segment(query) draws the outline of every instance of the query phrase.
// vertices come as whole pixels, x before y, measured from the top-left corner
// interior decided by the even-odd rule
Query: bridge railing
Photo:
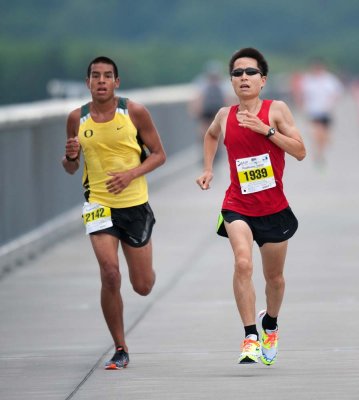
[[[0,272],[10,266],[20,262],[24,256],[39,251],[39,247],[49,245],[62,234],[67,235],[79,223],[73,209],[83,201],[81,182],[81,172],[71,176],[65,173],[61,165],[66,137],[65,129],[67,116],[69,112],[87,102],[89,98],[44,101],[20,105],[0,107],[0,213],[1,217],[0,240]],[[157,127],[169,158],[179,152],[190,148],[197,141],[196,122],[188,113],[188,104],[193,99],[194,91],[193,86],[189,84],[123,92],[119,93],[145,105],[150,111]]]

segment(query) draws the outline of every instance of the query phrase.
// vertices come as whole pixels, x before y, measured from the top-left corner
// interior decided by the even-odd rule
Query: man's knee
[[[242,257],[236,257],[235,262],[235,273],[238,277],[239,278],[246,278],[251,277],[253,268],[252,262],[249,258],[241,256]]]
[[[101,278],[102,286],[109,290],[117,290],[120,288],[121,280],[121,276],[120,274],[118,265],[114,265],[102,265],[101,268]]]
[[[142,296],[147,296],[152,291],[153,285],[154,284],[143,283],[139,284],[137,283],[132,285],[135,292]]]
[[[147,279],[143,279],[139,281],[132,282],[132,285],[135,292],[142,296],[146,296],[150,294],[154,285],[155,281],[155,274],[153,273],[152,277]]]
[[[285,285],[285,281],[284,277],[282,273],[278,273],[280,274],[271,274],[267,275],[266,280],[267,284],[274,288],[280,288]]]

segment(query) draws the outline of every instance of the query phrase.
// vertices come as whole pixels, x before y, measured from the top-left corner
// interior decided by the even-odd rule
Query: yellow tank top
[[[98,203],[109,207],[118,208],[132,207],[144,203],[148,201],[148,191],[146,178],[142,176],[132,180],[128,187],[117,195],[107,192],[106,183],[111,177],[106,172],[119,172],[128,170],[138,166],[141,162],[144,152],[136,129],[129,116],[127,108],[127,99],[120,97],[114,118],[110,121],[103,123],[97,123],[92,119],[89,109],[89,104],[82,106],[78,136],[84,158],[84,168],[82,182],[85,192],[86,201],[93,203]]]

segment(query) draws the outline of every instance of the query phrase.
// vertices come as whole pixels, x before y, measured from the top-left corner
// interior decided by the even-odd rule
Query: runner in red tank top
[[[238,125],[237,115],[239,106],[235,105],[230,108],[227,120],[224,144],[226,146],[230,163],[230,170],[231,184],[226,193],[222,208],[234,211],[249,216],[260,216],[272,214],[280,211],[288,207],[288,203],[285,197],[283,190],[282,178],[285,164],[284,155],[284,151],[263,135],[259,135],[255,132],[249,129]],[[265,154],[272,166],[274,176],[266,179],[271,179],[273,187],[271,190],[259,190],[250,194],[246,191],[250,189],[250,183],[254,187],[260,188],[257,181],[264,181],[261,170],[258,173],[262,179],[256,180],[251,180],[250,171],[243,170],[241,175],[245,181],[241,186],[238,174],[238,169],[239,163],[235,160],[242,160],[249,157],[255,157]],[[269,111],[272,104],[272,100],[263,100],[257,116],[264,124],[269,125]]]
[[[224,144],[227,150],[231,181],[225,195],[218,223],[218,234],[229,238],[234,253],[235,267],[233,280],[234,294],[245,332],[245,338],[242,343],[240,356],[238,362],[242,364],[255,363],[260,359],[266,366],[275,363],[278,350],[278,331],[277,320],[284,294],[285,283],[283,273],[288,241],[297,230],[298,222],[289,205],[284,193],[282,180],[285,164],[286,153],[301,161],[306,155],[305,146],[288,107],[283,101],[269,100],[262,100],[259,95],[267,80],[268,65],[262,54],[257,49],[245,48],[234,53],[229,63],[229,70],[234,91],[239,100],[239,104],[231,107],[224,107],[220,109],[206,133],[204,140],[204,171],[197,181],[202,190],[207,190],[213,178],[213,162],[221,135],[224,134]],[[266,309],[258,313],[258,318],[260,334],[258,334],[256,319],[255,291],[252,279],[253,270],[252,249],[255,240],[260,248],[265,281]]]

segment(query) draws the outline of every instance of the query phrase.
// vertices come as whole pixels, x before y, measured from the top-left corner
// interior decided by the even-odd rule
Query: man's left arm
[[[299,131],[295,124],[292,114],[287,104],[282,101],[273,101],[269,117],[272,128],[273,126],[276,130],[274,134],[267,139],[270,140],[284,151],[300,161],[304,159],[306,155],[306,151],[304,143]]]
[[[243,127],[248,128],[264,136],[265,136],[284,151],[299,160],[303,160],[306,154],[304,143],[299,131],[294,122],[294,119],[291,112],[286,104],[282,101],[273,101],[270,108],[269,115],[269,121],[270,125],[266,125],[263,121],[259,119],[257,115],[250,113],[246,110],[238,113],[241,118],[239,125]],[[267,136],[271,127],[275,129],[271,136]]]
[[[149,151],[148,157],[137,167],[133,171],[136,177],[144,175],[162,165],[166,160],[166,155],[161,140],[160,136],[149,112],[143,105],[129,101],[128,106],[130,118],[136,127],[139,135],[142,141]]]
[[[143,105],[128,100],[128,108],[130,117],[138,132],[142,141],[149,151],[148,157],[136,167],[124,172],[114,172],[107,174],[112,177],[107,182],[107,188],[111,193],[118,194],[129,185],[131,181],[152,171],[162,165],[166,160],[166,155],[159,135],[155,125],[149,112]]]

